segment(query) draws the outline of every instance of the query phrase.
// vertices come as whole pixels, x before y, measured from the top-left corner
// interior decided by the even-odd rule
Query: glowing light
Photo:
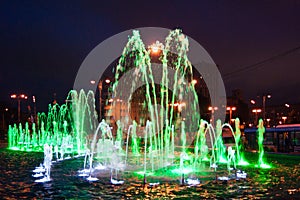
[[[91,80],[90,82],[91,84],[95,84],[97,82],[95,80]]]
[[[188,174],[194,171],[192,170],[194,169],[188,168],[179,169],[181,168],[175,168],[177,169],[174,169],[173,168],[172,173],[181,174]]]
[[[272,167],[270,165],[263,163],[259,165],[255,165],[255,167],[267,169],[270,169]]]
[[[288,109],[290,106],[290,105],[286,103],[285,105]]]
[[[148,47],[149,48],[151,53],[156,54],[158,54],[164,47],[164,45],[158,41],[156,41],[156,42]]]
[[[106,79],[105,81],[108,85],[111,81],[109,79]]]
[[[236,109],[236,107],[228,107],[225,109],[229,111],[230,110],[235,111]]]
[[[253,109],[252,112],[255,113],[259,113],[263,111],[260,109]]]
[[[244,159],[243,161],[243,157],[238,163],[239,166],[246,166],[250,164],[246,161]]]
[[[139,175],[143,175],[144,177],[145,172],[143,171],[137,171],[139,172],[134,172]],[[151,172],[146,172],[146,176],[149,176],[155,174]]]
[[[98,181],[100,179],[93,177],[90,176],[86,179],[91,182],[96,181]]]
[[[153,46],[151,50],[153,53],[157,53],[159,50],[157,46]]]
[[[197,84],[197,80],[193,79],[192,82],[193,85]]]
[[[211,111],[214,110],[218,110],[218,107],[213,107],[211,106],[207,109]]]

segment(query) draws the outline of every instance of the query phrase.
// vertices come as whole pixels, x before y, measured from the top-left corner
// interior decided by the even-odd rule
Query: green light
[[[139,171],[134,173],[142,176],[144,176],[145,172],[143,171]],[[152,172],[146,172],[146,176],[150,176],[155,174]]]
[[[222,156],[224,155],[222,155],[219,160],[220,163],[227,163],[227,159]]]
[[[271,165],[265,164],[266,163],[262,163],[259,165],[255,165],[255,167],[261,168],[268,169],[272,168]]]
[[[242,166],[246,166],[250,164],[242,158],[238,163],[238,165]]]
[[[172,172],[172,173],[179,174],[188,174],[194,171],[192,170],[194,169],[188,168],[179,169],[181,168],[175,168],[177,169],[173,169]]]
[[[20,148],[16,147],[11,147],[7,149],[14,150],[20,150]]]

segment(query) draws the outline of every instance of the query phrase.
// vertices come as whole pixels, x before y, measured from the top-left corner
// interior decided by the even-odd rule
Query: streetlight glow
[[[290,106],[290,105],[286,103],[285,105],[288,109]]]
[[[21,99],[23,99],[27,100],[28,97],[24,94],[13,94],[9,96],[13,99],[17,99],[18,103],[18,122],[20,122],[21,116],[21,108],[20,103],[21,105]]]
[[[253,109],[252,112],[255,113],[259,113],[263,111],[260,109]]]
[[[218,107],[213,107],[211,106],[207,109],[211,111],[214,110],[218,110]]]
[[[90,82],[91,84],[95,84],[97,82],[95,80],[91,80]]]

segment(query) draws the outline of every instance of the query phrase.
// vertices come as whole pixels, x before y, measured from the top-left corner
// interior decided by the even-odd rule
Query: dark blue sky
[[[243,90],[245,99],[255,98],[258,93],[273,93],[270,103],[275,104],[300,102],[300,50],[295,51],[238,73],[233,72],[300,46],[300,0],[266,1],[262,0],[240,1],[222,1],[218,0],[204,1],[151,1],[130,1],[130,3],[111,1],[67,1],[63,3],[59,1],[1,1],[0,6],[0,67],[0,101],[10,101],[9,94],[17,92],[23,92],[29,95],[36,95],[38,109],[46,109],[55,92],[59,101],[65,99],[68,92],[72,87],[77,72],[83,60],[91,50],[101,42],[111,36],[125,30],[134,28],[151,26],[169,28],[181,27],[184,33],[198,41],[208,52],[219,67],[220,72],[224,76],[225,86],[229,96],[232,89],[239,88]]]

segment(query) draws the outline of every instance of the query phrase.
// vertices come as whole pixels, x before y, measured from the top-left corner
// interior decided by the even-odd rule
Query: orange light
[[[259,113],[263,110],[259,109],[253,109],[252,112],[255,113]]]
[[[158,54],[164,47],[164,45],[158,41],[157,41],[148,47],[150,50],[150,52],[154,54]]]
[[[12,98],[16,98],[18,96],[16,94],[12,94],[11,97]]]
[[[153,46],[151,49],[151,50],[153,53],[157,53],[159,50],[157,46]]]
[[[218,110],[218,107],[213,107],[211,106],[207,109],[211,111],[214,110]]]
[[[288,118],[286,116],[282,116],[282,119],[285,120]]]

